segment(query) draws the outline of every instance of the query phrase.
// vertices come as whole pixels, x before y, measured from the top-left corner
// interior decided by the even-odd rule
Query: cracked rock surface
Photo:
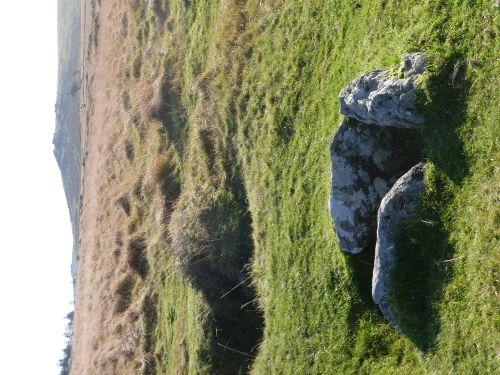
[[[411,169],[398,180],[383,199],[378,212],[377,240],[375,252],[375,261],[372,282],[372,294],[374,302],[378,304],[384,316],[394,327],[398,328],[398,318],[391,305],[390,299],[392,287],[390,281],[392,271],[395,265],[397,255],[396,250],[396,240],[401,222],[414,216],[417,211],[417,201],[418,197],[424,190],[424,163],[419,163]]]
[[[346,116],[367,124],[405,128],[412,128],[424,122],[423,118],[415,113],[416,96],[415,91],[415,82],[425,70],[427,65],[427,59],[423,53],[414,53],[403,56],[402,65],[403,78],[389,77],[389,70],[375,70],[367,73],[356,79],[340,92],[340,112]]]
[[[375,238],[377,211],[382,199],[397,179],[402,174],[400,161],[404,159],[403,149],[400,144],[401,139],[398,134],[398,129],[389,127],[376,127],[367,125],[351,120],[344,120],[339,128],[332,141],[330,149],[332,166],[331,185],[330,210],[339,240],[339,244],[342,251],[356,254],[360,252]]]

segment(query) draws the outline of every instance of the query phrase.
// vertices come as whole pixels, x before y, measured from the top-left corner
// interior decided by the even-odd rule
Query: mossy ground
[[[236,209],[230,215],[250,212],[253,254],[248,268],[264,324],[255,316],[247,320],[213,318],[217,307],[176,272],[167,240],[149,252],[152,269],[145,282],[157,297],[157,317],[154,321],[152,350],[158,373],[245,373],[250,365],[254,374],[421,374],[425,373],[488,374],[497,373],[498,325],[499,175],[498,78],[498,8],[494,1],[255,1],[171,1],[158,1],[154,10],[139,2],[128,25],[130,71],[123,83],[129,97],[128,111],[143,113],[130,134],[136,156],[128,168],[136,174],[148,163],[147,149],[172,159],[170,178],[179,181],[173,198],[204,195],[215,201],[222,196]],[[430,57],[430,69],[420,84],[421,107],[428,121],[416,133],[421,160],[427,162],[426,187],[418,220],[407,224],[399,240],[403,255],[393,279],[401,286],[392,298],[407,318],[402,324],[405,334],[398,333],[384,320],[370,296],[373,255],[369,251],[356,257],[340,253],[328,209],[330,168],[329,143],[340,121],[337,96],[342,87],[369,69],[397,67],[402,53],[423,50]],[[143,88],[159,79],[164,83],[158,108]],[[158,126],[158,144],[143,136],[152,125]],[[247,349],[244,340],[261,341],[260,347]],[[139,225],[153,226],[152,219],[142,218]],[[240,333],[241,322],[253,324]],[[219,328],[227,331],[221,343]],[[221,344],[243,352],[228,351]],[[246,336],[253,329],[256,335]]]

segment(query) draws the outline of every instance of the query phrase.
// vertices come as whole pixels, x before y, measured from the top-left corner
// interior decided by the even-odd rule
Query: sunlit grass
[[[258,295],[242,294],[250,302],[255,297],[265,322],[228,314],[235,306],[217,306],[206,291],[194,289],[177,266],[168,240],[149,251],[151,270],[145,282],[158,298],[154,340],[151,346],[159,373],[233,373],[252,365],[254,373],[322,374],[495,373],[498,331],[496,301],[498,262],[498,144],[497,31],[498,11],[493,2],[411,1],[289,1],[280,2],[234,1],[160,2],[164,20],[140,2],[129,25],[130,55],[124,90],[128,90],[127,109],[142,116],[129,134],[135,155],[130,171],[140,174],[148,163],[145,155],[159,157],[157,177],[176,181],[165,185],[163,197],[198,203],[192,207],[210,206],[217,229],[249,211],[254,252],[248,268]],[[419,88],[420,104],[428,122],[414,133],[420,156],[429,165],[419,219],[406,225],[400,239],[401,255],[394,277],[397,287],[392,300],[405,317],[400,334],[385,322],[370,296],[373,254],[347,255],[340,253],[328,209],[330,168],[329,143],[341,119],[338,110],[338,92],[353,79],[373,68],[396,68],[403,52],[425,51],[431,60],[429,70]],[[164,88],[150,95],[159,103],[144,102],[144,85],[155,83]],[[239,348],[243,354],[222,349],[219,329],[238,334],[220,334]],[[137,227],[153,237],[154,219],[146,216]],[[156,143],[150,141],[145,130],[154,123],[158,130]],[[203,224],[202,214],[193,209],[179,221],[194,217]],[[189,243],[195,255],[203,241],[197,238]],[[221,246],[235,252],[232,243]],[[232,270],[226,263],[217,266]],[[254,344],[262,336],[260,347]]]

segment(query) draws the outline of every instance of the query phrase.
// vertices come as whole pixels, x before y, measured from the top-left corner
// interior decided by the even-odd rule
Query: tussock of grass
[[[160,209],[166,213],[166,215],[162,215],[164,223],[168,222],[169,217],[174,205],[178,198],[181,192],[181,188],[179,178],[179,170],[178,165],[175,160],[175,152],[170,148],[161,156],[152,159],[148,164],[147,177],[144,181],[143,188],[146,194],[152,195],[157,194],[161,206]],[[153,203],[152,209],[155,208]]]
[[[142,66],[142,56],[140,55],[135,58],[135,59],[132,66],[133,77],[137,79],[138,79],[141,77],[142,71],[141,72]]]
[[[157,306],[158,302],[158,295],[147,295],[143,298],[142,305],[143,319],[145,327],[146,336],[144,344],[144,351],[147,353],[151,352],[154,338],[154,332],[157,324],[158,318]]]
[[[131,207],[130,202],[127,196],[121,196],[117,201],[117,202],[123,210],[126,215],[129,216],[130,216],[131,212]]]
[[[141,276],[141,278],[145,278],[149,271],[149,264],[147,258],[147,245],[144,236],[141,234],[130,239],[128,247],[127,256],[127,265],[131,268]]]
[[[115,312],[120,313],[124,313],[129,307],[132,301],[133,293],[135,285],[135,281],[132,275],[129,274],[122,279],[118,285],[115,291],[116,295],[117,295],[117,299],[115,307]]]
[[[231,201],[222,197],[215,199],[207,197],[200,193],[187,198],[181,198],[176,207],[169,225],[169,233],[175,264],[196,288],[203,291],[212,298],[219,298],[226,291],[243,280],[245,276],[243,272],[250,254],[250,249],[248,241],[247,229],[242,221],[245,217]]]

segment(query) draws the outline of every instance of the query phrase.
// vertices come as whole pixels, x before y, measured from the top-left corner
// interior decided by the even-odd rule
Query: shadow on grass
[[[253,246],[251,238],[251,223],[250,216],[246,213],[239,222],[237,237],[229,236],[232,241],[215,241],[215,246],[221,246],[222,259],[210,259],[201,263],[201,267],[198,271],[205,274],[191,278],[193,286],[203,293],[211,311],[210,317],[211,341],[212,369],[215,374],[248,374],[256,354],[256,348],[262,337],[263,318],[255,303],[256,297],[255,291],[251,286],[250,277],[241,280],[247,273],[241,271],[241,276],[237,277],[230,272],[230,266],[227,274],[219,267],[226,262],[233,263],[233,259],[228,260],[224,259],[224,254],[229,257],[231,253],[240,255],[239,260],[240,271],[245,269],[253,252]]]
[[[168,135],[169,140],[172,142],[178,154],[183,156],[184,148],[185,131],[187,120],[187,115],[181,99],[180,90],[175,85],[172,76],[175,70],[173,61],[169,58],[165,58],[163,65],[163,74],[159,83],[159,92],[160,96],[159,107],[153,112],[153,117],[161,122],[161,131]]]
[[[423,352],[432,352],[435,346],[440,327],[438,305],[441,298],[443,289],[452,274],[453,258],[454,250],[448,235],[440,218],[443,213],[437,206],[445,207],[449,199],[440,184],[439,177],[434,182],[438,188],[438,193],[434,192],[424,197],[426,206],[421,209],[417,217],[413,220],[405,222],[400,229],[400,234],[397,242],[399,251],[396,261],[396,265],[391,276],[394,287],[392,295],[393,308],[398,319],[401,332],[406,336]],[[348,316],[348,323],[351,336],[355,338],[358,333],[360,320],[369,318],[373,323],[382,323],[384,319],[377,305],[373,301],[371,292],[375,239],[368,249],[357,255],[346,255],[346,260],[351,273],[354,288],[353,293],[356,297]],[[384,348],[377,348],[377,353],[384,355]],[[366,353],[371,353],[370,348],[366,348]]]
[[[212,364],[214,373],[221,374],[249,374],[250,370],[255,357],[256,357],[258,344],[262,340],[263,324],[263,319],[254,302],[255,298],[255,292],[248,286],[249,282],[222,299],[218,298],[207,298],[208,303],[212,310],[211,321],[212,336],[211,349],[213,356]]]
[[[463,74],[465,69],[464,65],[465,57],[460,53],[455,53],[446,58],[435,62],[434,70],[427,80],[419,96],[418,104],[426,119],[426,125],[418,129],[423,148],[423,158],[434,163],[438,169],[456,184],[460,184],[469,173],[470,166],[465,152],[463,143],[458,134],[461,126],[465,123],[467,112],[467,95],[470,90],[471,82],[464,79]]]
[[[469,172],[469,165],[459,133],[460,128],[466,120],[467,97],[471,83],[463,79],[463,66],[464,56],[458,52],[436,63],[435,70],[426,83],[424,91],[427,98],[423,111],[428,122],[419,132],[422,144],[422,155],[425,160],[432,162],[436,170],[427,173],[427,192],[421,197],[419,213],[414,220],[410,220],[402,225],[397,243],[399,251],[395,269],[392,276],[394,285],[399,286],[393,290],[392,297],[395,311],[400,320],[400,326],[405,335],[422,351],[430,352],[434,350],[440,327],[438,306],[442,296],[443,289],[452,274],[454,249],[443,221],[453,196],[452,185],[460,185]]]
[[[448,235],[439,219],[439,214],[432,210],[424,210],[420,211],[419,218],[407,222],[403,224],[397,241],[399,250],[395,268],[392,275],[392,283],[397,286],[392,293],[392,302],[395,313],[399,318],[399,324],[402,331],[419,349],[425,352],[431,352],[435,349],[436,340],[440,327],[438,304],[442,296],[443,289],[452,273],[452,261],[453,248],[448,239]]]
[[[257,352],[258,345],[262,339],[264,323],[263,316],[256,303],[257,295],[251,284],[251,279],[248,277],[238,283],[240,278],[235,278],[224,286],[224,293],[219,292],[215,294],[210,291],[204,292],[213,313],[213,327],[215,331],[213,343],[214,363],[214,372],[221,374],[245,374],[249,373]],[[236,247],[233,251],[241,253],[241,268],[243,275],[247,276],[246,270],[254,251],[254,246],[252,238],[252,220],[247,205],[248,201],[240,169],[236,168],[232,170],[232,177],[228,187],[235,203],[239,208],[239,223],[238,240],[223,244],[228,249]],[[235,155],[231,155],[232,150],[228,150],[227,160],[236,160]]]
[[[232,182],[224,187],[224,194],[218,195],[212,191],[213,196],[206,197],[207,192],[191,191],[179,200],[169,225],[169,231],[174,259],[179,270],[195,289],[202,293],[210,309],[207,327],[205,331],[209,344],[206,360],[215,374],[248,374],[255,355],[255,349],[261,338],[263,323],[262,317],[254,303],[256,295],[251,285],[250,277],[246,271],[253,252],[253,244],[251,236],[251,218],[248,212],[244,191],[235,172]]]
[[[421,147],[420,159],[430,161],[436,168],[428,180],[432,187],[420,198],[421,206],[418,214],[414,220],[408,221],[402,225],[397,243],[399,251],[392,277],[394,288],[392,297],[394,309],[398,317],[401,330],[421,351],[430,352],[434,350],[440,327],[438,304],[441,299],[443,289],[452,274],[454,249],[443,221],[452,198],[451,185],[460,185],[469,172],[469,166],[462,141],[459,136],[459,128],[466,121],[467,99],[470,83],[464,80],[458,67],[463,58],[461,54],[455,54],[436,63],[435,71],[431,73],[421,93],[421,108],[427,120],[426,125],[418,130],[418,136]],[[360,320],[368,316],[372,319],[383,321],[383,317],[371,298],[371,283],[373,267],[375,240],[363,253],[355,255],[346,255],[355,289],[353,292],[358,298],[349,312],[348,322],[353,338],[357,334]]]

